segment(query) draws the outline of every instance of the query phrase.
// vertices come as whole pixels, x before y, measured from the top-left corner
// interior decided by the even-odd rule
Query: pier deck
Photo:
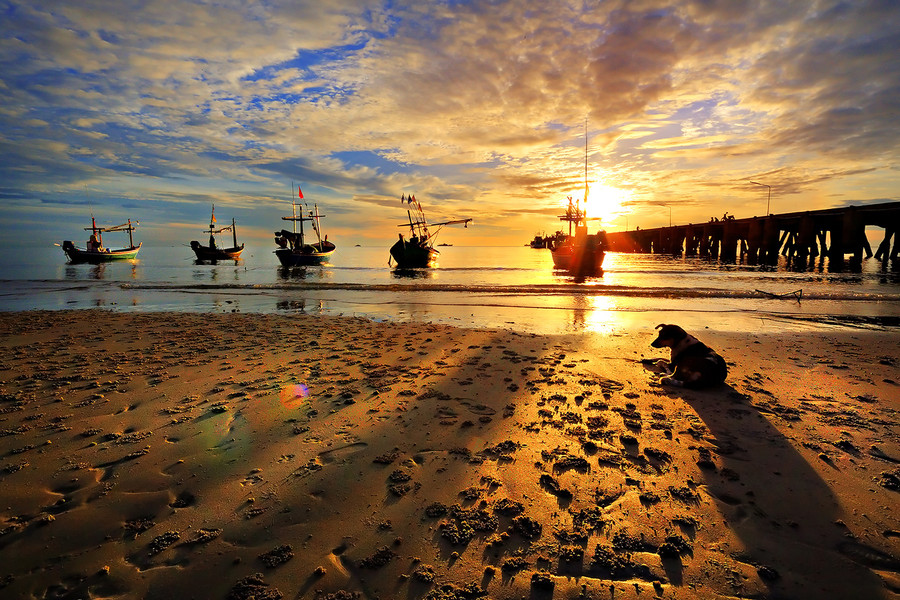
[[[832,264],[843,264],[848,254],[850,269],[860,265],[864,256],[872,257],[873,253],[865,232],[867,226],[884,228],[884,237],[873,256],[884,262],[900,259],[900,201],[811,211],[776,214],[761,217],[716,219],[703,223],[608,233],[609,250],[620,252],[665,254],[707,257],[725,262],[745,261],[749,264],[776,264],[780,253],[796,263],[804,263],[810,259],[827,256]]]

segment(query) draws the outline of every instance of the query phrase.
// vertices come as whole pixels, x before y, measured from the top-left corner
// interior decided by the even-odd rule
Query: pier
[[[900,259],[900,201],[820,210],[767,215],[762,217],[713,219],[704,223],[607,233],[609,250],[618,252],[663,254],[706,257],[728,263],[740,261],[749,264],[777,264],[779,255],[787,257],[790,264],[803,268],[811,259],[828,257],[830,268],[843,266],[848,259],[850,269],[859,268],[864,257],[872,257],[885,263]],[[866,228],[871,226],[884,228],[883,239],[874,254],[866,235]]]

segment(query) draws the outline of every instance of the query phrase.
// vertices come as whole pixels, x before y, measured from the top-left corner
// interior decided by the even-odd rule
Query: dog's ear
[[[658,324],[655,328],[656,330],[660,329],[666,325],[664,324]]]

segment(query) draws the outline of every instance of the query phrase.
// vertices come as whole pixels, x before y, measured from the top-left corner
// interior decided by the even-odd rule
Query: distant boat
[[[435,239],[441,228],[446,225],[464,224],[465,228],[472,219],[461,219],[429,224],[420,205],[413,195],[407,197],[405,195],[401,197],[401,202],[407,204],[408,223],[401,224],[400,227],[410,227],[410,239],[405,241],[403,234],[399,234],[399,239],[390,249],[390,255],[396,263],[397,268],[424,268],[433,266],[436,262],[440,252],[433,247]],[[433,232],[429,232],[429,226],[438,228]],[[416,217],[411,216],[415,211]]]
[[[558,230],[551,236],[546,236],[542,232],[538,234],[526,245],[535,249],[543,249],[548,248],[555,243],[557,244],[561,242],[565,239],[566,235],[563,231]]]
[[[135,229],[136,221],[133,225],[130,219],[124,224],[112,227],[97,227],[92,215],[92,227],[84,227],[84,231],[93,231],[86,245],[86,249],[77,248],[72,241],[67,240],[61,243],[61,247],[71,263],[90,263],[94,264],[122,260],[135,259],[143,243],[134,246],[132,233]],[[118,249],[104,248],[102,241],[102,233],[127,231],[129,238],[129,247]]]
[[[317,204],[314,204],[315,211],[309,211],[305,217],[301,206],[300,216],[297,216],[297,208],[298,204],[292,201],[292,216],[281,219],[293,222],[293,231],[282,230],[275,233],[275,243],[279,246],[275,253],[282,265],[286,267],[318,265],[327,261],[336,250],[336,246],[327,240],[327,234],[323,239],[321,235],[320,219],[326,215],[319,215]],[[313,244],[306,244],[303,224],[306,220],[311,222],[316,235],[317,243]],[[302,191],[298,191],[302,200]],[[297,223],[299,223],[299,233],[297,229]]]
[[[554,268],[568,271],[578,276],[597,274],[601,272],[606,250],[608,245],[605,231],[601,230],[594,234],[587,234],[587,221],[600,219],[587,217],[586,204],[589,192],[587,178],[587,136],[585,136],[585,209],[580,208],[578,200],[573,207],[572,197],[568,197],[568,205],[564,215],[559,216],[560,221],[569,222],[569,231],[568,235],[561,236],[559,231],[550,241],[548,245],[551,251]],[[571,234],[573,223],[575,227],[575,234]]]
[[[219,229],[215,229],[216,220],[214,214],[214,205],[211,214],[209,230],[203,230],[210,234],[208,246],[203,246],[197,241],[191,241],[190,245],[196,256],[198,261],[238,260],[244,248],[244,244],[238,246],[236,236],[236,229],[235,220],[232,218],[232,225],[224,227]],[[216,244],[215,235],[230,230],[233,234],[233,247],[229,248],[221,248]]]
[[[528,245],[532,248],[537,249],[542,249],[546,248],[547,242],[546,238],[544,237],[543,233],[539,233],[534,237]]]

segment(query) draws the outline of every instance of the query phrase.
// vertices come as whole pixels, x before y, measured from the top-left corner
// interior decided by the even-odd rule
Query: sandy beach
[[[660,387],[643,359],[668,357],[650,346],[656,322],[621,334],[546,336],[430,325],[379,323],[357,318],[231,314],[122,313],[83,311],[0,313],[0,558],[0,598],[438,599],[507,598],[704,598],[880,599],[900,596],[900,346],[896,331],[838,329],[780,335],[694,331],[729,362],[728,385],[703,392]]]

